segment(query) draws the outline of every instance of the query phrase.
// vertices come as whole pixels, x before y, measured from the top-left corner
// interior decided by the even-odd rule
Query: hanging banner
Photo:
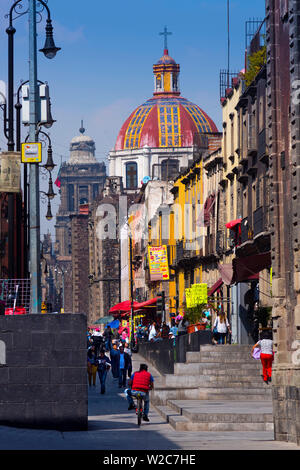
[[[20,154],[15,152],[2,152],[0,155],[0,192],[15,193],[21,192],[21,161]]]
[[[169,267],[168,262],[167,245],[156,247],[149,246],[148,249],[149,264],[150,276],[150,281],[164,281],[169,280]]]

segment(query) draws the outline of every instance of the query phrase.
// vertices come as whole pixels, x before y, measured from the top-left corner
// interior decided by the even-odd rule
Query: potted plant
[[[205,323],[201,322],[204,316],[204,310],[208,307],[204,304],[200,304],[193,307],[186,309],[185,318],[188,320],[189,324],[188,329],[188,333],[190,333],[194,332],[197,327],[197,330],[203,329],[203,331],[206,327]]]

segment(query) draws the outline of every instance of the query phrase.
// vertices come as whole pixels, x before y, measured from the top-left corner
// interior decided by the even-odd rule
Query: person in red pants
[[[261,340],[254,345],[252,349],[252,354],[255,347],[256,348],[260,348],[261,352],[260,357],[262,365],[263,373],[263,378],[264,382],[268,384],[271,380],[272,374],[272,364],[274,356],[273,351],[273,343],[270,332],[266,331],[268,332],[264,332],[261,336]]]

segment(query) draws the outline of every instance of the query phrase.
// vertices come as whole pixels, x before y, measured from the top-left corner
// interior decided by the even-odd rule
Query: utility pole
[[[30,271],[31,283],[31,314],[41,313],[41,280],[40,257],[40,211],[39,188],[39,165],[31,163],[29,174],[29,196],[30,200],[29,205],[30,209],[29,220],[29,230],[30,232],[29,241]],[[29,142],[38,142],[37,122],[38,120],[37,81],[37,49],[36,12],[36,0],[29,0],[29,86],[30,108],[29,137]]]
[[[134,303],[133,296],[133,255],[132,236],[130,232],[129,236],[130,252],[130,285],[131,305],[131,332],[130,336],[131,340],[131,348],[135,347],[134,346],[134,307],[133,301]]]

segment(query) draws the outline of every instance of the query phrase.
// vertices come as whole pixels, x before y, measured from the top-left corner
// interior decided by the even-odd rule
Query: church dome
[[[153,70],[155,78],[155,87],[153,97],[149,99],[132,112],[122,126],[117,138],[114,150],[118,151],[130,149],[140,149],[146,146],[153,148],[183,147],[202,146],[204,139],[204,134],[218,133],[218,129],[212,119],[197,105],[180,96],[179,83],[178,79],[179,77],[180,66],[169,56],[168,49],[165,48],[163,57],[153,66]]]
[[[93,163],[97,163],[95,156],[95,144],[94,140],[90,137],[84,134],[85,130],[82,122],[80,130],[79,128],[80,135],[73,138],[70,143],[70,158],[68,162],[70,164],[78,164]]]

